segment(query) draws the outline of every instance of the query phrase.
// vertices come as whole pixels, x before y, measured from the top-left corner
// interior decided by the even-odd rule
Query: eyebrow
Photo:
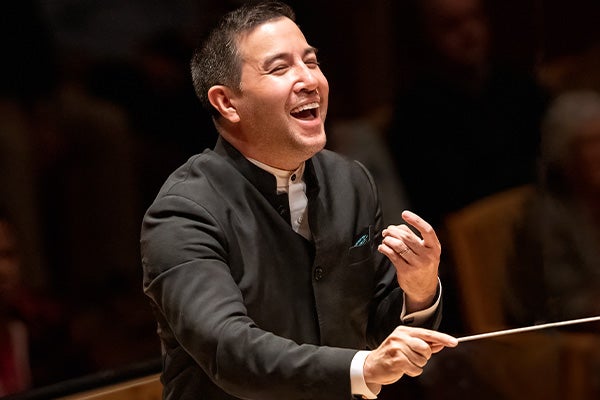
[[[272,55],[268,57],[261,63],[261,67],[266,70],[274,63],[278,60],[283,59],[289,57],[290,53],[286,52],[281,52]],[[314,47],[310,46],[305,49],[303,56],[304,57],[312,54],[317,55],[318,49]]]

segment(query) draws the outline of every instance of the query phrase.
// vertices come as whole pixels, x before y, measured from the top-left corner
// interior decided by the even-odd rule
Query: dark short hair
[[[291,7],[278,1],[268,1],[255,4],[248,4],[241,7],[224,15],[219,24],[212,31],[202,45],[194,50],[191,62],[191,72],[195,91],[203,106],[214,115],[218,115],[217,111],[210,103],[208,99],[208,90],[215,85],[224,85],[234,89],[239,89],[241,80],[241,60],[237,46],[237,41],[241,34],[245,33],[270,20],[286,17],[295,22],[295,14]]]

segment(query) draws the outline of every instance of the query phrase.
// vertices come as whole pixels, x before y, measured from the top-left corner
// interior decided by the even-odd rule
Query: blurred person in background
[[[33,386],[46,385],[106,368],[113,368],[144,358],[157,357],[156,338],[144,326],[138,331],[137,326],[147,323],[153,327],[152,314],[136,304],[145,301],[143,295],[131,287],[137,287],[137,220],[142,213],[139,203],[139,184],[135,172],[137,147],[127,114],[118,105],[94,96],[83,80],[91,61],[84,56],[69,58],[57,47],[52,29],[44,18],[41,2],[27,0],[7,4],[5,22],[0,25],[8,70],[0,79],[0,207],[9,215],[19,249],[19,268],[23,281],[11,306],[28,328],[30,362]],[[108,336],[112,345],[101,347]],[[125,323],[113,324],[118,317]],[[144,348],[145,338],[152,342]]]
[[[21,278],[20,263],[16,240],[12,227],[7,218],[0,212],[0,396],[11,394],[28,389],[31,383],[31,371],[29,363],[29,336],[27,326],[20,317],[17,305]]]
[[[80,344],[75,342],[70,327],[66,309],[55,297],[45,291],[32,286],[24,273],[22,263],[22,255],[25,250],[18,241],[18,230],[7,213],[0,209],[0,394],[16,393],[38,386],[48,385],[75,375],[89,368],[89,360],[84,353]]]
[[[407,82],[399,88],[387,137],[389,147],[408,201],[416,211],[438,229],[444,242],[444,220],[446,216],[484,197],[506,189],[534,181],[535,164],[539,143],[539,121],[545,105],[545,95],[532,77],[527,73],[507,66],[495,59],[492,46],[492,29],[483,0],[411,0],[403,3],[405,7],[400,16],[403,20],[399,39],[407,52],[406,57],[409,64]],[[460,298],[451,264],[452,247],[447,246],[442,258],[446,295],[445,316],[441,329],[451,332],[460,332],[464,330],[459,309]]]
[[[517,231],[515,259],[509,264],[509,318],[518,325],[594,316],[600,314],[600,93],[590,90],[578,90],[561,93],[554,101],[544,119],[539,177],[535,194],[526,206],[525,216]],[[589,325],[579,327],[587,329]]]
[[[395,160],[410,203],[415,206],[415,210],[435,226],[439,226],[447,214],[487,195],[533,180],[539,141],[539,122],[545,105],[545,95],[535,81],[528,73],[508,67],[493,57],[492,32],[484,2],[480,0],[410,0],[404,10],[403,30],[399,39],[407,49],[410,66],[406,84],[399,89],[388,137],[390,149]],[[423,184],[423,176],[428,178],[427,184]]]

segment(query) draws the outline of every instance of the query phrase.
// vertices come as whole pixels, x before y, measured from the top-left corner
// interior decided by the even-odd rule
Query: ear
[[[208,91],[208,98],[210,102],[219,112],[224,118],[233,123],[239,122],[240,118],[235,107],[231,101],[234,94],[230,88],[226,86],[222,85],[216,85],[211,87]]]

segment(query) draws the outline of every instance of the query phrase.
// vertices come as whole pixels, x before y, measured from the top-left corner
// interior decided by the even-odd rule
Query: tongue
[[[293,113],[292,116],[299,119],[311,119],[313,116],[311,111],[309,110],[304,110],[297,113]]]

